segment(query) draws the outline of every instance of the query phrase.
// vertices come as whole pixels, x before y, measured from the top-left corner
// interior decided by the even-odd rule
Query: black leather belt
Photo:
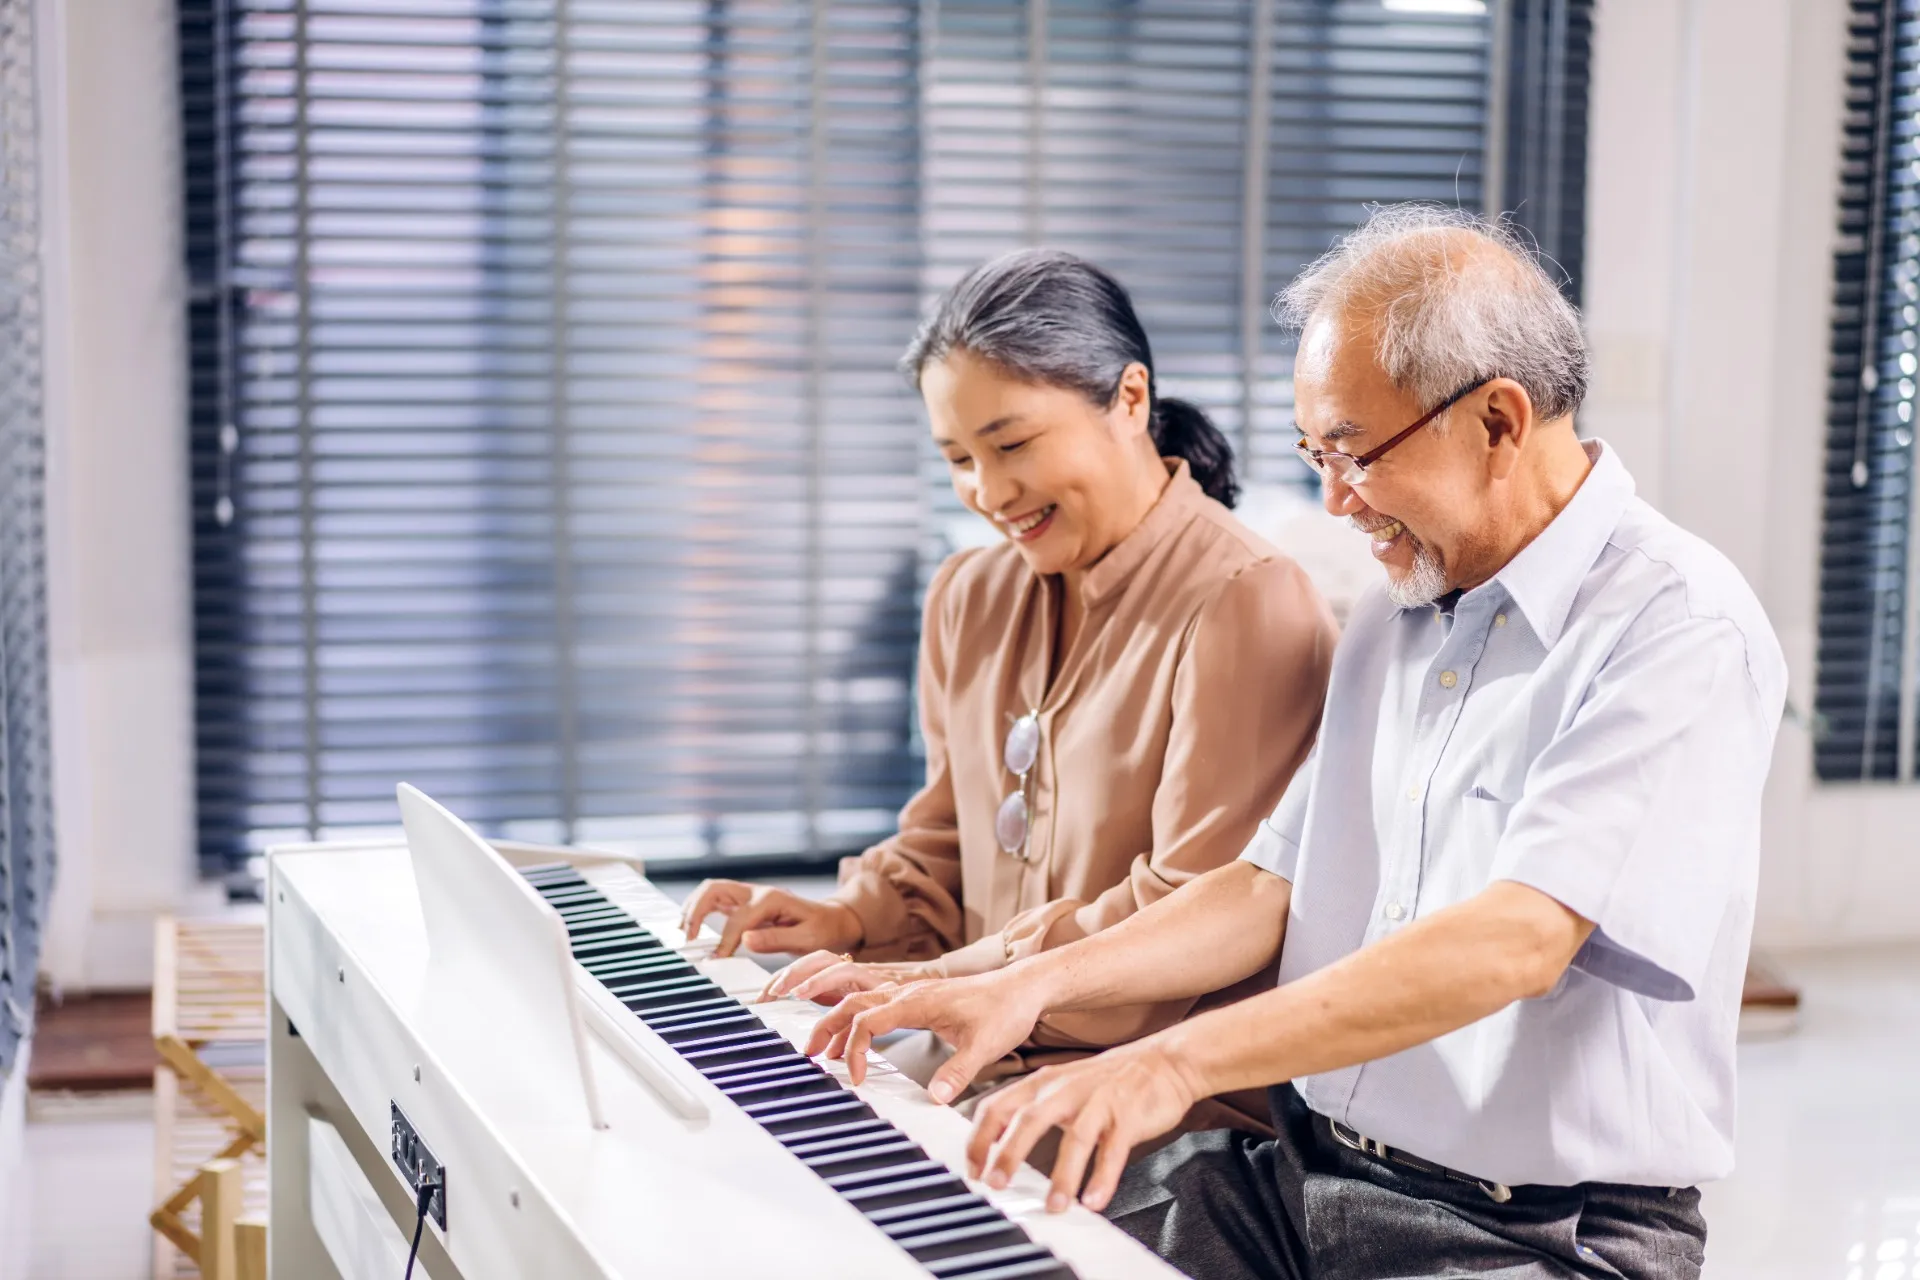
[[[1476,1187],[1496,1203],[1505,1203],[1512,1198],[1511,1188],[1503,1184],[1467,1175],[1416,1157],[1358,1133],[1350,1127],[1322,1116],[1333,1140],[1350,1149],[1368,1156],[1433,1176],[1437,1176]]]

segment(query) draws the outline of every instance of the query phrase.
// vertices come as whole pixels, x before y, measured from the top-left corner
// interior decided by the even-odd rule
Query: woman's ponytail
[[[1161,456],[1182,458],[1188,463],[1191,475],[1207,495],[1230,508],[1235,505],[1240,491],[1235,475],[1233,450],[1227,438],[1198,406],[1177,398],[1163,397],[1154,399],[1150,429],[1155,444]]]

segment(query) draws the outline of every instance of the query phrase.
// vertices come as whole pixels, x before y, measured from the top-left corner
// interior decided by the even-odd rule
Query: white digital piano
[[[714,935],[683,936],[675,904],[626,862],[605,855],[486,842],[417,790],[401,788],[406,841],[286,846],[269,853],[269,1267],[274,1280],[400,1280],[426,1185],[427,1218],[415,1272],[443,1280],[519,1277],[940,1277],[944,1280],[1175,1277],[1179,1274],[1087,1209],[1045,1214],[1046,1180],[1029,1168],[1000,1192],[963,1178],[967,1122],[880,1061],[856,1090],[840,1064],[809,1060],[798,1051],[823,1010],[793,1001],[752,1004],[767,975],[749,959],[711,960]]]

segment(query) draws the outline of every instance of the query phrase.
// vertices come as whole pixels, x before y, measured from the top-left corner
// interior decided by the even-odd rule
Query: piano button
[[[797,1155],[850,1143],[866,1142],[883,1133],[899,1133],[892,1125],[877,1119],[830,1126],[814,1130],[807,1134],[790,1136],[780,1139],[787,1148]]]
[[[890,1135],[879,1142],[865,1145],[850,1144],[836,1149],[801,1157],[803,1163],[810,1169],[820,1170],[888,1157],[910,1156],[917,1159],[925,1157],[925,1152],[904,1136]]]
[[[946,1177],[953,1176],[943,1163],[922,1157],[908,1158],[877,1166],[873,1169],[850,1171],[821,1178],[827,1185],[837,1191],[905,1178],[936,1174]]]
[[[858,1119],[877,1119],[876,1114],[855,1095],[849,1093],[837,1098],[830,1097],[817,1105],[805,1106],[790,1112],[760,1117],[759,1123],[776,1137],[786,1134],[798,1134]]]
[[[931,1260],[920,1260],[925,1268],[937,1277],[977,1276],[990,1268],[996,1271],[1009,1265],[1043,1261],[1058,1262],[1048,1250],[1024,1237],[1020,1232],[1023,1241]]]
[[[883,1227],[915,1219],[929,1214],[951,1212],[973,1207],[984,1207],[1000,1217],[1000,1211],[978,1194],[962,1189],[959,1193],[927,1195],[892,1207],[876,1206],[861,1210],[871,1222]]]
[[[983,1200],[978,1200],[961,1208],[891,1221],[885,1224],[876,1223],[884,1233],[897,1242],[943,1230],[974,1225],[984,1225],[997,1228],[1009,1220],[994,1206]]]
[[[858,1209],[869,1203],[878,1207],[910,1203],[924,1194],[937,1190],[963,1191],[965,1184],[955,1175],[943,1167],[936,1173],[929,1173],[916,1178],[909,1178],[843,1190],[840,1195]]]

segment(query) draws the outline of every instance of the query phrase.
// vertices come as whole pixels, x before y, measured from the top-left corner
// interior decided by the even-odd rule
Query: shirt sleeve
[[[1319,756],[1317,744],[1306,760],[1294,774],[1272,815],[1261,822],[1239,857],[1292,883],[1295,879],[1306,814]]]
[[[830,898],[845,904],[861,919],[864,932],[860,960],[931,960],[963,940],[959,835],[947,747],[946,702],[953,577],[971,551],[948,558],[929,585],[924,607],[916,694],[926,757],[926,782],[902,809],[897,833],[858,856],[841,861],[838,886]]]
[[[1288,559],[1264,561],[1226,581],[1195,617],[1175,675],[1170,735],[1152,811],[1153,847],[1134,856],[1126,878],[1090,900],[1060,899],[1015,916],[999,934],[1004,963],[1068,944],[1108,928],[1239,855],[1262,814],[1268,812],[1308,753],[1319,725],[1336,631],[1331,615],[1303,572]],[[1081,1044],[1112,1044],[1170,1024],[1188,1012],[1190,1001],[1051,1016],[1042,1027]],[[971,949],[959,960],[972,967],[992,961],[989,948]]]
[[[1570,723],[1532,763],[1495,852],[1491,878],[1521,882],[1550,896],[1597,926],[1572,966],[1630,991],[1664,1001],[1690,1001],[1703,978],[1721,922],[1735,898],[1752,893],[1757,870],[1759,808],[1781,707],[1762,696],[1749,672],[1744,636],[1725,619],[1690,619],[1624,645],[1602,668]]]

